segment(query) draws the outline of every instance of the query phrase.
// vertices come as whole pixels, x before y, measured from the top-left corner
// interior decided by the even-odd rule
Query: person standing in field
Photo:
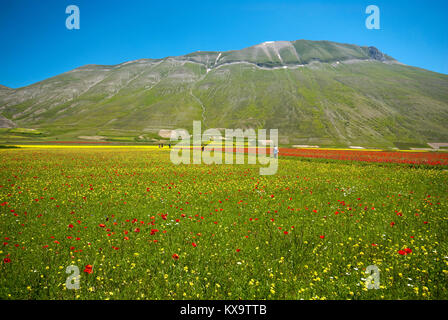
[[[274,146],[273,150],[274,154],[274,158],[278,158],[278,154],[279,150],[278,151],[278,146]]]

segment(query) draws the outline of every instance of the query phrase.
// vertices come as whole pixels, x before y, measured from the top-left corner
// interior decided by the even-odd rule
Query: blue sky
[[[363,45],[372,45],[404,63],[442,73],[448,74],[448,27],[445,19],[448,13],[448,1],[377,1],[325,0],[319,1],[253,1],[249,0],[199,1],[103,0],[0,0],[0,84],[15,88],[28,85],[86,64],[114,64],[141,58],[159,58],[185,54],[199,50],[221,51],[239,49],[266,41],[307,39],[312,40],[326,40]],[[372,3],[380,8],[381,30],[368,30],[365,26],[365,8]],[[80,30],[69,30],[65,27],[66,7],[73,4],[80,7]]]

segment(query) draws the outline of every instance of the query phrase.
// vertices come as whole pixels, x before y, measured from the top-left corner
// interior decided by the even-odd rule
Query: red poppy
[[[86,265],[84,271],[86,273],[91,274],[93,271],[93,266],[91,265]]]
[[[69,228],[73,228],[74,227],[73,224],[69,224],[68,226]]]
[[[323,239],[326,237],[324,235],[320,235],[320,238]]]
[[[179,259],[179,255],[175,253],[172,255],[172,257],[174,260],[178,260]]]
[[[406,252],[404,250],[400,250],[397,252],[401,255],[406,255]]]
[[[409,248],[407,248],[403,250],[407,253],[405,254],[408,254],[412,253],[412,250]]]
[[[240,249],[236,249],[236,252],[240,252]]]
[[[105,224],[99,224],[99,227],[103,228],[106,227]]]
[[[4,260],[4,263],[10,263],[11,262],[10,258],[4,258],[3,262]]]
[[[192,246],[195,247],[197,247],[197,244],[193,242],[192,241]]]

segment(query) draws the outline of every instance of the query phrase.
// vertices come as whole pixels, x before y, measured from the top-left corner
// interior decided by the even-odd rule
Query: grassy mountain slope
[[[219,52],[196,52],[184,56],[132,61],[113,66],[88,65],[23,88],[0,90],[0,114],[20,127],[37,129],[43,133],[39,139],[76,139],[80,136],[100,136],[119,141],[154,138],[160,129],[191,128],[192,120],[202,120],[205,127],[278,128],[282,144],[294,144],[392,146],[397,142],[420,144],[448,141],[448,76],[400,64],[375,48],[323,41],[300,40],[268,42],[237,51]],[[14,140],[10,133],[3,131],[0,135],[0,140]]]
[[[2,85],[0,85],[0,96],[5,95],[11,93],[12,89]]]

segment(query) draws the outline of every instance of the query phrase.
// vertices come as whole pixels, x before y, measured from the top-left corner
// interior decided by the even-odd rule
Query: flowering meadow
[[[277,175],[260,176],[258,165],[173,165],[168,151],[154,149],[73,148],[63,149],[0,149],[0,299],[448,299],[448,172],[445,164],[419,165],[280,157]],[[373,265],[379,270],[379,289],[367,289],[365,269]],[[67,289],[66,280],[74,272],[65,273],[70,265],[79,268],[79,289]]]
[[[319,158],[368,162],[391,163],[397,163],[415,165],[424,164],[422,165],[437,166],[448,166],[448,152],[437,152],[415,151],[393,151],[371,150],[329,149],[307,148],[306,149],[292,148],[282,148],[281,154],[285,156],[292,156],[308,158]]]

